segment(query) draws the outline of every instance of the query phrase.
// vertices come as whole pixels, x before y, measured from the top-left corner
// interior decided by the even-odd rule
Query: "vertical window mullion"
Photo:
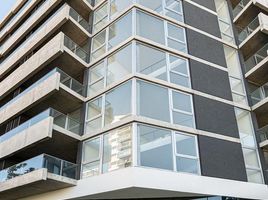
[[[170,89],[168,89],[168,92],[169,96],[168,94],[169,101],[169,105],[170,119],[170,123],[174,124],[173,119],[173,101],[172,97],[173,99],[172,90]]]
[[[164,21],[164,27],[165,41],[165,46],[168,46],[168,30],[167,21]]]
[[[100,153],[99,158],[99,174],[102,174],[103,172],[103,163],[104,149],[104,135],[103,133],[100,137],[100,145],[99,149],[100,147],[99,152],[100,152],[99,155]]]
[[[101,124],[101,128],[103,128],[105,123],[105,118],[104,120],[105,116],[105,103],[106,95],[105,93],[102,97],[102,102],[101,115],[102,119],[100,120],[102,120]]]
[[[137,127],[137,123],[133,123],[132,126],[132,166],[134,167],[138,166],[139,155],[138,154],[138,144],[139,146],[138,138]]]
[[[176,136],[175,138],[176,133],[173,131],[171,131],[172,137],[172,148],[173,152],[172,150],[173,154],[173,157],[172,155],[173,159],[173,171],[175,171],[176,173],[177,169],[177,165],[176,161],[177,163],[176,156]]]
[[[137,80],[134,78],[132,81],[132,85],[131,83],[132,87],[131,86],[132,90],[131,95],[132,100],[131,105],[132,105],[131,107],[131,111],[132,115],[135,115],[136,116],[138,112],[137,111]]]
[[[170,54],[169,53],[165,53],[166,55],[166,59],[167,73],[167,79],[170,84],[171,82],[170,73],[171,69],[170,64],[170,60],[169,56]]]

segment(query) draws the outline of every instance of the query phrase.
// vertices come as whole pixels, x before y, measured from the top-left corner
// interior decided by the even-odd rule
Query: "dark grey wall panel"
[[[215,68],[212,67],[194,60],[190,60],[190,67],[192,86],[193,89],[209,94],[229,100],[232,100],[232,96],[230,86],[229,80],[228,73],[219,69]]]
[[[214,0],[191,0],[194,2],[205,7],[214,11],[216,11],[216,9]]]
[[[198,29],[202,30],[215,36],[220,38],[221,36],[220,30],[219,27],[218,20],[217,16],[206,11],[202,9],[187,2],[183,1],[185,23]]]
[[[222,66],[227,68],[226,64],[224,52],[222,43],[218,41],[208,37],[204,35],[189,29],[186,29],[187,34],[188,50],[189,54],[203,59]]]
[[[239,136],[237,124],[233,106],[214,100],[203,97],[194,94],[193,99],[195,111],[196,122],[196,126],[198,129],[207,131],[212,132],[223,135],[228,136],[239,138]]]
[[[238,143],[231,142],[204,136],[199,136],[199,145],[200,157],[201,169],[202,175],[207,176],[228,179],[243,181],[247,181],[246,169],[245,168],[242,150],[241,145]]]

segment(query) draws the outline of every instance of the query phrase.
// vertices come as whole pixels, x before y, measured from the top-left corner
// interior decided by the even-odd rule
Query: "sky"
[[[0,21],[3,19],[10,10],[14,4],[15,4],[16,0],[0,0]]]

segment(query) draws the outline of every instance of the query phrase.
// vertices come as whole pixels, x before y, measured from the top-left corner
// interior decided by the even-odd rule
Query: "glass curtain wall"
[[[191,88],[191,84],[188,59],[163,51],[152,46],[148,45],[135,41],[131,42],[131,43],[124,46],[114,53],[90,67],[89,71],[88,96],[92,97],[104,90],[111,85],[119,82],[124,80],[127,76],[131,75],[140,74],[145,75],[149,77],[158,79],[181,86],[188,88]]]
[[[163,45],[181,52],[187,53],[187,49],[185,28],[166,21],[167,20],[162,19],[151,14],[146,13],[138,9],[133,9],[115,21],[93,36],[92,40],[91,53],[91,60],[92,62],[97,60],[108,52],[113,48],[121,44],[124,44],[125,41],[135,35],[151,41],[151,42]],[[150,34],[153,32],[157,32],[159,34]]]
[[[138,166],[162,169],[199,175],[200,171],[199,154],[198,149],[197,136],[193,135],[161,128],[154,126],[150,126],[139,123],[133,123],[110,131],[94,138],[88,140],[83,143],[82,178],[86,178],[92,176],[131,166]],[[132,139],[137,137],[137,140]],[[133,156],[134,153],[137,156]]]

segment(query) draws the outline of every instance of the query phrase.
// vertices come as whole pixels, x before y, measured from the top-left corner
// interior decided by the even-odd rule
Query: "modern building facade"
[[[56,200],[63,199],[196,199],[205,200],[268,199],[268,93],[268,13],[268,0],[18,0],[15,6],[0,23],[0,199]]]

